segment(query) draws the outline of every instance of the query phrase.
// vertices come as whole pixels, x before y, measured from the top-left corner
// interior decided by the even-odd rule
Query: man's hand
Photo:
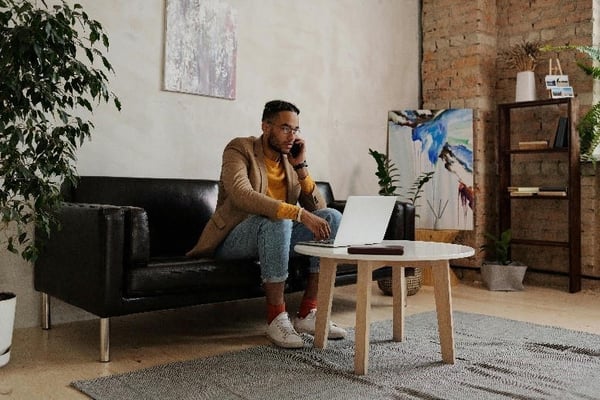
[[[331,228],[326,220],[304,209],[301,215],[301,222],[313,233],[315,240],[321,240],[328,239],[331,234]]]
[[[296,165],[306,160],[306,148],[304,139],[297,136],[294,142],[294,143],[298,145],[299,147],[299,151],[295,156],[291,154],[291,152],[287,154],[288,161],[289,161],[292,166]]]

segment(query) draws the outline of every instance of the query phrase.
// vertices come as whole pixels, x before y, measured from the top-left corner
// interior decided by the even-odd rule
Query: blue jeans
[[[274,283],[286,281],[288,275],[288,264],[290,257],[298,256],[293,249],[296,243],[300,241],[312,240],[314,237],[311,231],[301,223],[287,219],[270,219],[264,216],[252,215],[243,221],[234,228],[216,250],[215,255],[216,259],[231,259],[258,258],[260,262],[261,276],[264,283]],[[335,237],[341,218],[341,213],[334,209],[326,208],[312,212],[316,215],[328,221],[331,229],[331,237]],[[319,259],[311,256],[310,262],[309,273],[315,273],[319,272]]]

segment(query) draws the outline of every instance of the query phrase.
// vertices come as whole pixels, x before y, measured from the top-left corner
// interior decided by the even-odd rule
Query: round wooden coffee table
[[[475,252],[473,248],[455,244],[420,241],[391,240],[382,242],[388,245],[400,245],[404,247],[404,255],[349,254],[346,248],[330,248],[299,244],[293,249],[298,253],[320,258],[320,270],[318,286],[316,324],[314,347],[325,348],[328,332],[336,270],[338,264],[357,264],[355,370],[356,374],[366,374],[368,369],[368,361],[372,272],[380,267],[392,266],[393,318],[393,341],[402,341],[404,336],[404,312],[403,301],[405,289],[404,267],[431,268],[442,357],[443,362],[453,364],[455,360],[454,349],[452,308],[449,260],[473,256]]]

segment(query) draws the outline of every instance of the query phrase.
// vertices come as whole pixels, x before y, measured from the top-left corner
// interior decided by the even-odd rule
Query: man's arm
[[[271,198],[261,192],[261,186],[266,176],[262,177],[259,164],[253,153],[253,148],[252,143],[245,139],[233,139],[226,147],[223,154],[223,159],[221,175],[221,180],[230,202],[237,208],[250,214],[264,215],[271,218],[276,218],[280,201]]]

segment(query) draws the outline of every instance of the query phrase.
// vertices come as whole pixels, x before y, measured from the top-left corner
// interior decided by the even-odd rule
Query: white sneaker
[[[268,325],[266,333],[269,340],[278,346],[284,348],[302,348],[304,344],[302,338],[294,328],[290,320],[287,312],[282,312]]]
[[[296,317],[294,321],[294,327],[298,333],[306,333],[314,336],[315,331],[316,315],[316,309],[312,309],[306,317],[302,318]],[[330,320],[329,322],[329,328],[328,339],[343,339],[347,334],[346,330],[338,326]]]

